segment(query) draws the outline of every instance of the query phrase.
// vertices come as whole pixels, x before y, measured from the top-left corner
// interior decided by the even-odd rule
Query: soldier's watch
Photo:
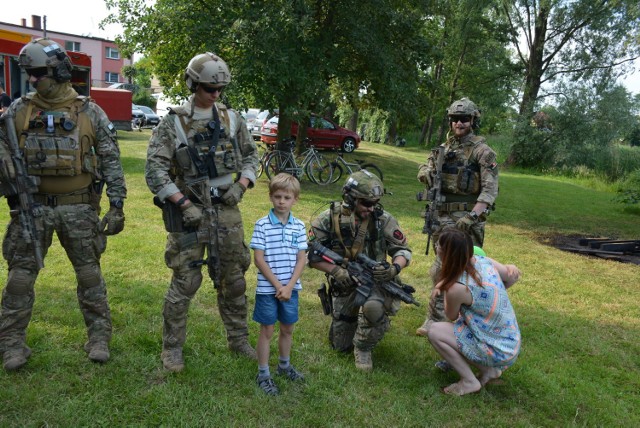
[[[124,203],[122,199],[118,199],[114,198],[115,199],[110,199],[110,206],[117,209],[122,209],[124,205]]]

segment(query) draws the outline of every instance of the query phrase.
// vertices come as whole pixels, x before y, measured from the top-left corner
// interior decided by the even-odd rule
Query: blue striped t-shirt
[[[307,250],[307,237],[304,223],[290,214],[287,223],[283,224],[276,216],[272,208],[270,213],[256,222],[250,245],[251,249],[264,250],[264,258],[271,270],[283,285],[287,284],[293,273],[296,264],[298,251]],[[256,294],[275,294],[276,290],[258,269],[258,280]],[[294,286],[294,290],[302,290],[300,278]]]

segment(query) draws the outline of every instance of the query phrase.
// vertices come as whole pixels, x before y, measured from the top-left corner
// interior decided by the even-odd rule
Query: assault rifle
[[[425,216],[425,221],[422,232],[424,234],[428,234],[428,238],[425,255],[429,255],[429,249],[433,231],[439,225],[438,216],[438,212],[445,198],[442,194],[442,169],[444,161],[444,146],[439,146],[431,151],[436,157],[436,168],[432,186],[423,192],[418,193],[417,198],[420,201],[427,200]]]
[[[36,264],[38,270],[44,268],[44,262],[37,223],[41,223],[41,219],[43,212],[40,204],[36,203],[33,194],[38,191],[39,179],[40,178],[28,175],[27,167],[22,153],[20,149],[13,116],[4,114],[0,117],[0,121],[4,123],[9,144],[9,150],[15,172],[15,178],[13,183],[4,183],[3,192],[6,196],[17,196],[18,201],[17,214],[22,232],[22,238],[27,245],[31,245]],[[3,166],[5,170],[8,170],[7,166]]]
[[[376,282],[373,275],[374,268],[383,264],[374,260],[361,253],[359,253],[355,261],[348,261],[346,269],[357,284],[356,293],[354,304],[357,306],[362,306],[370,294],[373,287],[377,285],[390,294],[408,304],[413,304],[420,307],[420,303],[415,300],[411,294],[416,290],[408,285],[402,285],[392,281],[382,282]],[[317,242],[312,242],[309,247],[314,254],[320,256],[326,261],[333,264],[340,265],[344,263],[344,258],[338,254]]]

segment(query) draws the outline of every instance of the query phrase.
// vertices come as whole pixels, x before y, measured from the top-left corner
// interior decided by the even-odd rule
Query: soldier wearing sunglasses
[[[428,191],[433,189],[438,162],[438,152],[443,156],[441,175],[441,194],[444,198],[439,205],[436,219],[433,223],[431,241],[435,246],[443,229],[455,227],[471,234],[474,245],[481,248],[483,244],[486,218],[494,207],[495,200],[498,194],[498,167],[495,153],[486,143],[485,138],[475,135],[474,131],[480,127],[480,112],[475,104],[466,97],[452,103],[447,110],[450,127],[446,142],[442,146],[444,150],[433,150],[425,163],[419,167],[418,180],[425,184]],[[446,320],[442,295],[431,299],[428,315],[422,326],[417,329],[416,334],[426,337],[432,323]],[[437,255],[430,271],[434,287],[437,282],[441,266],[441,259]]]
[[[410,262],[412,254],[404,234],[395,218],[383,209],[380,201],[384,193],[383,185],[379,178],[364,169],[352,174],[343,187],[342,202],[333,202],[329,208],[312,221],[309,233],[309,242],[316,241],[347,259],[354,260],[360,252],[381,264],[380,269],[374,270],[373,275],[376,282],[392,281],[402,283],[397,276]],[[357,369],[368,371],[373,370],[372,351],[390,326],[389,316],[396,314],[400,306],[400,300],[379,287],[373,287],[361,307],[354,304],[357,291],[357,278],[351,277],[344,266],[333,264],[310,251],[308,265],[326,273],[329,284],[328,297],[328,311],[332,318],[329,333],[329,339],[333,348],[346,353],[353,350]]]
[[[234,353],[256,360],[256,353],[248,340],[246,285],[245,274],[250,264],[250,252],[244,241],[244,233],[239,205],[246,190],[255,184],[258,161],[256,147],[240,114],[219,102],[220,95],[232,79],[226,62],[211,52],[193,56],[185,71],[185,81],[192,94],[184,104],[172,110],[155,129],[149,142],[145,175],[148,186],[155,196],[155,204],[163,208],[163,217],[168,235],[164,261],[173,273],[164,303],[163,346],[161,357],[165,370],[178,372],[184,369],[183,348],[186,338],[187,312],[192,299],[202,283],[204,264],[216,290],[218,311],[225,328],[228,348]]]

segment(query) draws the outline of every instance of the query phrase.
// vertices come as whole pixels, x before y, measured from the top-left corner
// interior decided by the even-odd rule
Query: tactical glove
[[[473,225],[477,223],[479,218],[477,214],[473,211],[468,213],[457,221],[455,227],[463,231],[468,232]]]
[[[373,268],[372,272],[375,282],[387,282],[391,281],[398,275],[399,271],[399,265],[395,264],[391,264],[385,263],[387,264],[381,264]]]
[[[224,194],[222,197],[223,202],[227,205],[234,206],[238,204],[241,200],[246,189],[246,188],[243,184],[239,182],[234,182],[230,187]]]
[[[433,179],[429,170],[425,168],[419,170],[417,177],[419,181],[425,184],[430,188],[433,184]]]
[[[190,201],[180,206],[182,213],[183,222],[185,227],[195,227],[199,225],[202,219],[203,215],[202,210]]]
[[[335,281],[335,285],[342,290],[346,290],[354,287],[355,285],[351,277],[346,269],[339,266],[336,266],[330,273],[333,277]]]
[[[125,218],[124,213],[122,208],[111,207],[105,215],[101,221],[100,226],[100,230],[106,235],[116,235],[121,232],[124,228],[125,222]]]

